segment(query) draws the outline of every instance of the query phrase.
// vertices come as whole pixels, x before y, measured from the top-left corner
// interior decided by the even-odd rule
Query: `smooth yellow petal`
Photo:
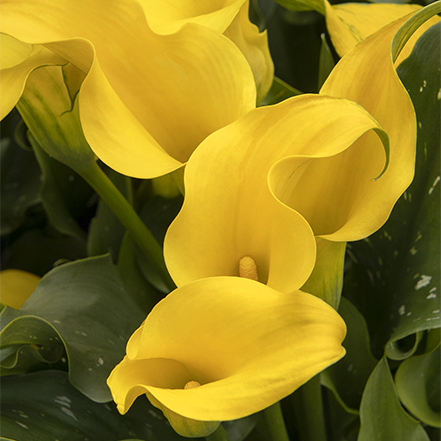
[[[29,272],[12,269],[0,271],[0,300],[1,304],[17,309],[19,309],[25,302],[35,289],[41,278]]]
[[[61,0],[55,4],[48,0],[28,0],[12,1],[6,0],[1,3],[2,31],[28,43],[42,43],[88,74],[80,91],[80,112],[84,133],[94,152],[111,167],[122,173],[142,178],[160,176],[177,168],[187,161],[192,152],[206,136],[240,117],[255,106],[256,94],[252,73],[248,64],[236,46],[226,37],[211,29],[190,23],[174,34],[162,36],[151,32],[139,3],[128,0],[110,3],[103,0],[73,2]]]
[[[257,104],[261,102],[271,87],[274,75],[274,67],[269,49],[267,32],[265,31],[260,33],[257,27],[249,21],[249,0],[247,0],[229,27],[225,30],[225,35],[232,40],[245,56],[252,70],[257,88]]]
[[[257,103],[261,101],[271,87],[274,70],[273,64],[269,50],[266,32],[259,33],[258,28],[249,21],[249,0],[216,0],[208,2],[191,0],[177,2],[152,0],[139,0],[144,10],[148,23],[154,32],[162,34],[168,34],[176,32],[189,22],[205,26],[224,34],[236,44],[246,58],[253,72],[257,88]]]
[[[241,278],[220,277],[200,280],[174,291],[156,306],[147,318],[140,333],[132,343],[138,345],[135,359],[126,359],[113,370],[108,382],[121,412],[126,412],[136,396],[146,393],[174,412],[187,418],[204,421],[220,421],[241,418],[263,409],[291,393],[310,378],[342,357],[345,353],[341,343],[345,335],[345,324],[338,314],[327,304],[314,296],[298,291],[288,294],[283,294],[257,282]],[[201,387],[182,389],[188,378],[201,383]]]
[[[407,19],[404,18],[386,27],[361,43],[341,60],[331,73],[319,94],[343,97],[355,101],[365,108],[379,123],[388,135],[390,144],[390,162],[384,174],[377,180],[366,179],[358,182],[356,187],[347,185],[347,175],[369,172],[365,176],[375,177],[374,165],[369,153],[373,147],[372,143],[378,141],[370,134],[363,137],[346,153],[336,160],[343,178],[338,180],[344,185],[335,191],[345,195],[347,208],[345,222],[333,233],[326,233],[322,236],[330,240],[341,241],[356,240],[367,236],[380,228],[387,219],[395,203],[413,179],[416,141],[416,117],[410,98],[395,71],[391,57],[391,42],[396,32]]]
[[[40,45],[32,45],[21,42],[5,34],[0,34],[1,71],[0,78],[0,93],[1,97],[0,114],[0,120],[4,118],[14,107],[22,95],[28,76],[32,71],[41,66],[66,64],[68,62]]]
[[[256,263],[260,281],[285,293],[303,286],[311,272],[315,261],[315,240],[306,219],[313,226],[322,220],[307,219],[310,213],[287,207],[291,194],[290,187],[306,165],[328,161],[333,166],[333,157],[343,155],[359,137],[371,129],[379,130],[377,123],[359,106],[352,102],[315,95],[302,95],[285,101],[275,106],[256,109],[237,122],[215,133],[205,140],[192,157],[186,168],[185,179],[186,197],[181,211],[167,232],[164,249],[167,266],[178,287],[200,278],[218,275],[238,275],[238,261],[245,256],[251,256]],[[340,172],[338,168],[330,171],[328,180],[318,179],[314,169],[311,189],[306,190],[318,200],[310,200],[310,208],[323,203],[327,210],[325,220],[341,219],[339,206],[326,202],[315,188],[332,188]],[[366,155],[372,155],[376,148],[382,159],[359,178],[371,180],[381,172],[385,162],[384,149],[379,139]],[[279,167],[278,162],[291,155],[293,163],[280,174],[270,169]],[[334,222],[333,227],[341,225]]]
[[[144,11],[149,25],[154,32],[162,34],[168,34],[176,32],[184,25],[188,23],[196,23],[223,33],[231,23],[246,0],[212,0],[208,1],[192,0],[177,1],[169,0],[138,0]]]

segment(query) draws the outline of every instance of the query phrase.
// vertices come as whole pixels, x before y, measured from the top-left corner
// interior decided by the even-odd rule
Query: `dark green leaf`
[[[95,256],[110,252],[115,262],[118,255],[121,242],[126,230],[117,217],[103,200],[100,199],[95,217],[92,220],[90,224],[87,244],[88,256]],[[122,194],[127,198],[128,196],[128,185],[130,185],[129,178],[118,173],[112,170],[107,170],[108,176]]]
[[[308,11],[315,10],[325,16],[325,4],[324,0],[274,0],[278,3],[288,9],[294,11]]]
[[[7,258],[3,263],[3,269],[11,268],[24,270],[40,276],[42,276],[62,261],[66,261],[75,260],[86,256],[86,248],[84,240],[80,240],[72,237],[64,236],[57,232],[42,230],[39,228],[34,228],[25,232],[11,244],[8,250]]]
[[[295,89],[286,83],[282,80],[276,77],[275,76],[270,90],[264,99],[261,105],[271,105],[276,104],[283,101],[288,98],[299,95],[303,93]]]
[[[92,195],[92,191],[78,175],[70,169],[57,161],[49,157],[36,141],[32,134],[29,134],[29,138],[42,172],[41,199],[47,215],[51,223],[56,229],[62,233],[80,240],[85,240],[86,234],[79,226],[74,217],[78,215]]]
[[[2,410],[0,419],[3,437],[18,441],[111,441],[126,440],[135,438],[144,441],[177,441],[183,439],[172,430],[158,410],[149,404],[146,398],[138,399],[129,412],[123,416],[118,413],[114,403],[99,404],[90,400],[71,386],[66,373],[59,371],[43,371],[37,373],[7,378],[2,380]]]
[[[2,205],[1,214],[1,234],[4,235],[10,233],[21,225],[25,219],[26,210],[41,201],[39,193],[41,182],[40,178],[41,172],[32,150],[27,151],[19,147],[12,138],[5,138],[1,140],[0,151],[1,201]]]
[[[334,59],[330,48],[326,40],[326,36],[323,32],[321,35],[322,44],[321,45],[319,63],[318,86],[318,90],[319,90],[331,72],[335,65]]]
[[[148,282],[139,266],[138,248],[129,233],[126,233],[121,244],[118,260],[118,268],[128,292],[139,307],[147,315],[159,300],[163,297],[162,293],[157,290],[151,285]]]
[[[368,381],[362,400],[360,410],[361,427],[358,439],[358,441],[429,441],[429,437],[420,424],[408,415],[402,407],[396,395],[393,379],[388,366],[386,357],[383,357],[374,370]]]
[[[45,276],[20,310],[5,307],[0,316],[2,323],[2,345],[6,346],[26,344],[49,345],[63,342],[68,356],[70,382],[87,396],[97,402],[103,402],[111,400],[110,392],[106,384],[106,379],[115,365],[121,361],[125,354],[125,347],[129,337],[145,318],[144,314],[133,302],[126,292],[118,271],[108,255],[103,257],[91,258],[63,265],[54,269]]]
[[[370,351],[370,346],[369,335],[366,323],[363,317],[360,313],[347,299],[343,297],[339,309],[339,313],[345,321],[347,326],[347,335],[343,343],[347,353],[338,363],[325,370],[321,375],[321,381],[323,385],[333,391],[340,404],[347,412],[354,413],[358,413],[362,394],[369,376],[376,365],[377,361],[372,355]]]
[[[160,196],[155,196],[147,202],[140,212],[140,216],[159,244],[162,246],[167,229],[178,213],[182,205],[184,196],[180,195],[172,199],[165,198]],[[143,253],[139,251],[138,254],[139,267],[146,279],[159,291],[168,293],[170,291],[159,276],[149,264]]]
[[[441,355],[439,343],[439,330],[433,330],[428,332],[438,334],[438,345],[435,349],[428,353],[412,357],[404,361],[399,367],[395,377],[395,382],[398,394],[402,402],[411,413],[425,424],[440,428],[441,424],[440,394],[441,390],[440,380],[441,376],[441,367],[440,365]]]

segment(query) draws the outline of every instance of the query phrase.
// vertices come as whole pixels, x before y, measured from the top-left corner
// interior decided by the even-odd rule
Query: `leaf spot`
[[[414,242],[416,242],[420,240],[423,236],[422,235],[420,231],[419,233],[418,231],[417,236]]]
[[[434,190],[435,186],[440,182],[441,178],[440,176],[437,176],[437,177],[434,182],[431,188],[429,189],[428,194],[431,195]]]
[[[101,365],[105,364],[104,363],[103,359],[100,357],[98,359],[98,363]]]
[[[438,296],[434,293],[429,294],[426,298],[427,299],[434,299]]]
[[[71,417],[75,420],[78,421],[78,420],[74,414],[71,410],[65,407],[62,407],[61,410],[62,412]]]
[[[431,312],[434,314],[436,314],[440,313],[440,310],[438,309]]]
[[[440,100],[441,100],[441,88],[440,88],[437,95],[437,99]]]
[[[420,122],[418,122],[418,128],[422,129],[420,128],[422,128],[422,123]]]
[[[57,396],[54,400],[56,403],[61,405],[62,406],[70,407],[71,400],[68,397],[64,396]]]
[[[409,251],[411,255],[413,255],[417,254],[417,251],[415,247],[412,247]]]
[[[18,425],[25,429],[29,429],[27,428],[29,427],[24,424],[18,421],[15,421]]]
[[[402,305],[398,310],[398,312],[401,316],[405,314],[405,305]]]
[[[52,321],[56,324],[60,324],[62,323],[58,320],[57,320]]]
[[[418,290],[428,285],[430,282],[433,276],[421,275],[421,279],[419,280],[415,286],[415,290]]]
[[[441,319],[441,317],[430,317],[432,318],[427,318],[426,321],[430,321],[437,320]]]
[[[409,312],[405,315],[409,317],[410,315],[411,317],[412,312]]]

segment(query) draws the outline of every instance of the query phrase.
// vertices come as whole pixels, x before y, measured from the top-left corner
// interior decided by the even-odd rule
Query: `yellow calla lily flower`
[[[271,87],[273,78],[274,68],[269,50],[266,31],[259,33],[258,28],[249,21],[249,0],[226,0],[205,2],[201,1],[197,2],[188,0],[179,2],[156,0],[139,0],[145,12],[148,24],[154,32],[161,34],[170,34],[176,32],[188,23],[196,23],[213,29],[224,34],[237,45],[246,58],[252,69],[258,93],[257,102],[261,101]]]
[[[301,287],[307,280],[315,264],[316,243],[313,237],[339,227],[345,220],[347,213],[341,213],[339,205],[328,205],[326,192],[321,199],[315,199],[318,213],[316,223],[307,213],[288,207],[284,199],[284,186],[292,186],[306,176],[304,172],[315,162],[331,164],[326,174],[314,175],[315,185],[331,187],[339,175],[344,179],[346,175],[337,169],[332,169],[335,159],[348,154],[356,140],[372,130],[377,132],[387,145],[387,139],[376,121],[362,108],[351,101],[316,95],[302,95],[273,106],[257,108],[238,121],[208,137],[199,147],[187,165],[185,176],[186,197],[181,211],[168,229],[164,246],[166,265],[178,287],[200,278],[218,275],[238,275],[240,258],[250,256],[256,263],[259,280],[282,292],[290,292]],[[358,178],[370,180],[380,174],[386,162],[385,149],[375,133],[367,150],[371,159],[369,164],[364,164]],[[325,215],[328,224],[319,224],[321,217]],[[340,205],[348,194],[342,192]],[[355,172],[346,179],[356,179]],[[363,211],[368,218],[371,212]]]
[[[0,303],[3,305],[18,309],[22,307],[25,302],[35,289],[40,280],[40,277],[25,271],[12,269],[0,271]]]
[[[278,105],[254,110],[241,119],[208,137],[188,163],[185,176],[186,198],[182,210],[170,227],[165,240],[165,259],[171,275],[178,287],[201,277],[238,274],[237,263],[242,256],[251,256],[256,262],[260,281],[282,292],[288,292],[301,288],[310,275],[315,261],[315,244],[307,227],[311,227],[317,242],[317,270],[304,289],[325,298],[333,290],[340,289],[345,242],[363,239],[379,229],[387,219],[396,201],[413,179],[416,141],[416,118],[410,98],[397,76],[391,57],[391,43],[395,34],[406,19],[402,19],[361,43],[344,57],[325,83],[319,95],[305,95],[294,97]],[[336,294],[327,301],[335,305],[339,302]],[[340,98],[331,100],[330,95]]]
[[[256,90],[251,69],[237,46],[217,31],[190,22],[171,35],[160,35],[153,32],[148,25],[142,7],[134,0],[111,2],[100,0],[71,2],[67,0],[54,1],[50,0],[3,0],[0,6],[1,32],[28,46],[26,50],[32,53],[42,47],[61,57],[57,64],[71,63],[86,74],[79,93],[79,105],[82,127],[86,138],[95,154],[108,165],[121,173],[140,178],[150,178],[166,174],[182,166],[202,140],[211,133],[234,121],[256,106]],[[39,63],[32,63],[27,70],[27,59],[16,66],[24,79]],[[6,112],[21,93],[25,80],[21,80],[21,89],[11,92]],[[5,92],[2,81],[2,98]],[[12,66],[11,75],[16,71]]]
[[[244,417],[264,409],[288,395],[318,373],[341,358],[345,352],[341,344],[346,332],[345,324],[339,315],[327,304],[314,296],[299,291],[291,294],[283,294],[252,280],[230,277],[217,277],[197,281],[174,291],[155,307],[142,325],[132,336],[127,346],[127,356],[113,371],[107,381],[120,412],[125,414],[137,397],[145,393],[153,405],[161,409],[177,432],[184,436],[205,436],[214,431],[220,422]]]

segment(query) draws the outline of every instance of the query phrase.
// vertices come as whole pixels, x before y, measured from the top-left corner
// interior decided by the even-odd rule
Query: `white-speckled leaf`
[[[60,266],[51,271],[45,276],[20,310],[7,307],[1,312],[1,342],[3,347],[23,345],[64,345],[68,356],[70,382],[79,390],[92,400],[99,402],[111,401],[111,394],[105,382],[113,367],[122,360],[128,339],[145,317],[127,293],[117,268],[113,265],[109,256],[101,256],[77,261]]]
[[[65,372],[52,370],[19,376],[9,377],[2,380],[2,410],[0,418],[3,439],[9,439],[23,441],[47,441],[51,440],[88,441],[138,440],[147,441],[177,441],[185,439],[175,433],[166,422],[160,411],[151,406],[147,399],[137,401],[125,416],[119,414],[114,403],[103,404],[95,403],[83,395],[71,385]]]

